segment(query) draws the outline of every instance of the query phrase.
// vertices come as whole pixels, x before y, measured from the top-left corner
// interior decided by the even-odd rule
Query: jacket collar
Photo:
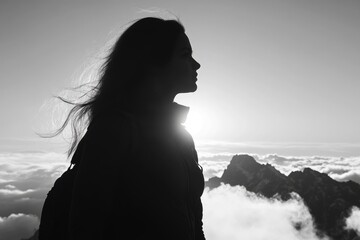
[[[171,116],[172,114],[173,118],[177,123],[184,124],[187,118],[187,116],[189,112],[190,108],[186,106],[178,104],[174,102],[172,105],[171,110],[172,111]]]
[[[145,109],[139,109],[129,112],[132,114],[140,120],[159,122],[157,123],[165,122],[177,124],[181,124],[185,123],[190,108],[186,106],[174,102],[170,104],[163,106],[148,106],[147,105]]]

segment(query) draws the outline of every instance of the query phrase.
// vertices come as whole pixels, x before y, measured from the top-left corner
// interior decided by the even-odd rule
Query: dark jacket
[[[171,107],[164,109],[148,109],[135,112],[125,111],[111,114],[97,118],[91,123],[83,140],[82,148],[77,149],[81,154],[81,161],[74,185],[69,227],[71,239],[138,239],[179,240],[205,240],[202,229],[202,206],[200,198],[204,188],[204,180],[201,168],[198,164],[197,155],[192,138],[180,123],[186,116],[188,108],[174,103]]]

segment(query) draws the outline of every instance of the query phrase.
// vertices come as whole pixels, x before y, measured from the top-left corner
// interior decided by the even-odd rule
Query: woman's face
[[[196,71],[200,68],[200,64],[192,57],[192,49],[188,37],[183,32],[178,38],[176,42],[173,54],[168,64],[166,64],[162,70],[163,73],[162,76],[163,83],[171,93],[175,94],[182,93],[192,92],[196,91],[197,87],[196,83],[197,79],[197,73]]]

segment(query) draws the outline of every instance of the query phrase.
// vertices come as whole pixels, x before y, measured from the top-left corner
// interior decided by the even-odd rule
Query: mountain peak
[[[254,158],[248,155],[235,155],[230,162],[230,163],[224,171],[222,176],[221,179],[222,182],[228,183],[231,185],[243,185],[250,180],[251,177],[254,173],[255,172],[260,169],[262,165],[256,162]]]
[[[252,156],[246,155],[235,155],[230,162],[229,168],[230,167],[232,167],[244,169],[248,171],[252,171],[255,170],[259,168],[261,164],[258,163]]]

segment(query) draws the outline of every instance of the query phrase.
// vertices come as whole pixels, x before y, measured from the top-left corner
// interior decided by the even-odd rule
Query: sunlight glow
[[[185,123],[185,128],[187,129],[194,139],[196,139],[200,138],[204,136],[210,124],[210,122],[206,118],[206,114],[202,114],[198,112],[189,112],[189,114]]]

